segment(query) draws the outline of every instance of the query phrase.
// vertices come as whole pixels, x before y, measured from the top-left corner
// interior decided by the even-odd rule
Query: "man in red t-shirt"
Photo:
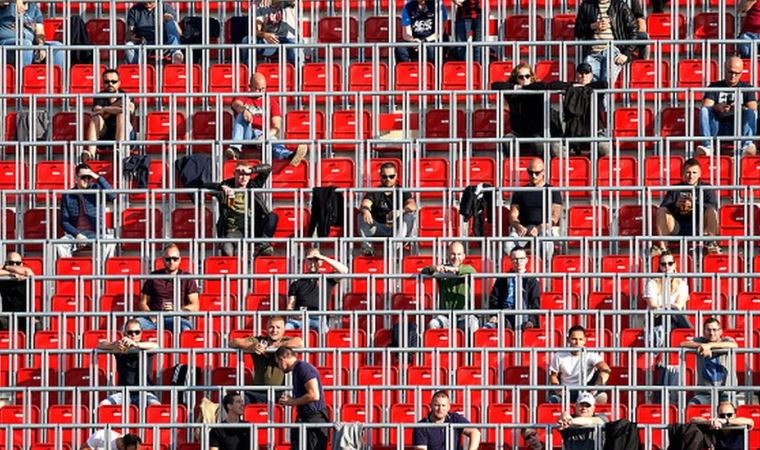
[[[737,38],[753,41],[760,40],[760,3],[756,0],[742,0],[738,7],[739,14],[744,13],[746,14],[741,31],[741,33]],[[738,45],[738,50],[742,58],[750,58],[751,54],[751,43],[747,43]]]
[[[258,72],[253,74],[250,85],[253,92],[258,95],[236,98],[231,106],[236,115],[233,125],[232,141],[237,141],[225,151],[225,156],[230,159],[237,159],[241,148],[240,141],[256,141],[253,143],[262,144],[266,140],[270,141],[273,159],[291,159],[291,165],[296,166],[300,164],[307,152],[306,144],[299,145],[295,152],[287,149],[283,144],[274,142],[280,133],[282,122],[282,116],[279,102],[275,96],[265,96],[266,86],[266,79],[264,75]],[[265,134],[264,130],[264,124],[267,117],[269,117],[269,126]],[[266,109],[264,101],[268,100]]]

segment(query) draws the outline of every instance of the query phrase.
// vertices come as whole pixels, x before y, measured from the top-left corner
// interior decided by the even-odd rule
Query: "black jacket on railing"
[[[612,27],[613,35],[615,40],[637,40],[638,28],[636,19],[628,4],[625,0],[610,0],[611,4],[608,10],[608,14]],[[594,39],[594,30],[591,29],[591,24],[597,21],[599,13],[599,4],[598,0],[585,0],[578,8],[575,25],[575,33],[576,39],[589,41]],[[636,49],[636,45],[618,45],[619,50],[628,57],[630,62],[632,54]],[[590,52],[591,46],[585,45],[582,52],[584,57]]]

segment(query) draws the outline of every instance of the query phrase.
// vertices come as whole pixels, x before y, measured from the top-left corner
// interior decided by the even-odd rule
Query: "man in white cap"
[[[130,434],[122,435],[117,432],[103,429],[97,431],[89,437],[85,445],[80,448],[80,450],[140,450],[142,442],[138,435]]]
[[[602,425],[608,422],[607,416],[603,414],[595,414],[595,407],[596,399],[594,395],[588,392],[582,392],[578,397],[576,401],[574,415],[567,411],[561,414],[557,422],[562,435],[564,450],[580,450],[601,448],[596,442],[598,435],[600,439],[603,434],[597,433],[599,429],[598,425]]]

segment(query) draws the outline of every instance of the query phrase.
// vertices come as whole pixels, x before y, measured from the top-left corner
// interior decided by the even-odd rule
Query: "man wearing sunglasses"
[[[152,385],[153,362],[154,354],[150,353],[141,355],[142,351],[158,349],[158,343],[142,340],[143,332],[140,319],[130,319],[125,325],[123,337],[112,342],[102,341],[96,346],[98,350],[112,353],[116,361],[117,385],[124,387],[134,387]],[[124,404],[124,397],[121,391],[108,396],[99,405],[119,405]],[[148,406],[160,403],[159,399],[151,392],[143,391],[146,403],[142,406]],[[136,390],[128,392],[130,404],[141,405],[141,391]]]
[[[24,266],[22,256],[17,252],[9,252],[6,260],[4,264],[0,269],[0,300],[2,300],[2,312],[6,313],[17,312],[27,312],[27,283],[26,279],[35,275],[33,271],[28,267]],[[0,330],[10,330],[10,323],[7,317],[0,317]],[[18,330],[24,332],[27,330],[27,318],[18,318]]]
[[[737,386],[736,365],[735,358],[731,357],[728,349],[734,349],[738,347],[736,342],[732,337],[723,336],[723,331],[720,321],[714,317],[706,319],[703,326],[703,336],[698,336],[680,343],[680,347],[696,350],[696,385],[705,387],[720,386]],[[699,392],[687,403],[692,404],[711,404],[711,392]],[[728,400],[728,391],[721,391],[719,398],[721,402]]]
[[[509,220],[511,228],[510,237],[515,238],[530,238],[558,236],[558,226],[562,212],[562,200],[560,192],[555,190],[550,191],[550,186],[546,181],[544,162],[539,158],[535,158],[528,165],[527,172],[529,180],[526,186],[530,190],[523,190],[513,193],[511,203]],[[545,242],[543,247],[544,253],[543,258],[550,259],[553,253],[554,246],[553,242]],[[509,241],[506,245],[508,253],[516,245],[516,241]],[[518,244],[523,247],[527,244],[527,240]]]
[[[741,80],[744,67],[743,60],[737,56],[730,56],[725,63],[725,79],[710,83],[708,88],[725,88],[725,90],[716,90],[706,92],[703,98],[699,117],[701,135],[705,137],[704,143],[696,148],[696,155],[709,155],[713,153],[712,138],[719,136],[734,136],[734,125],[737,109],[741,111],[740,135],[746,137],[742,144],[740,151],[742,155],[756,155],[756,146],[749,137],[756,135],[757,119],[757,98],[755,92],[737,92],[737,89],[754,87],[752,85]]]
[[[414,235],[415,215],[417,208],[416,202],[409,191],[399,195],[398,175],[395,164],[391,162],[385,162],[380,169],[380,174],[382,191],[371,192],[366,194],[362,201],[358,218],[358,226],[361,237],[394,237],[394,218],[401,216],[403,224],[400,228],[400,238]],[[366,256],[374,255],[372,243],[365,241],[361,242],[362,253]]]
[[[114,201],[115,195],[110,192],[100,195],[99,190],[109,191],[113,189],[106,179],[91,169],[89,165],[83,163],[76,166],[75,171],[76,178],[74,187],[62,196],[60,206],[60,223],[65,233],[62,239],[67,242],[56,245],[58,257],[70,257],[77,251],[97,238],[104,239],[113,239],[113,234],[106,231],[105,214],[105,201]],[[100,260],[105,261],[112,255],[115,249],[115,243],[100,243],[101,252]]]
[[[177,306],[175,302],[175,287],[179,287],[178,303],[180,311],[196,312],[199,308],[199,291],[196,281],[188,277],[177,278],[181,275],[188,275],[180,268],[181,256],[178,246],[170,243],[163,252],[164,269],[154,270],[150,275],[159,275],[163,278],[149,278],[142,287],[138,309],[145,312],[154,311],[162,311],[166,312],[177,311]],[[164,315],[164,329],[174,331],[175,320],[179,320],[181,331],[189,330],[193,328],[192,324],[188,319],[169,315]],[[141,317],[137,319],[143,329],[150,330],[157,329],[156,317]]]
[[[715,439],[714,450],[744,450],[744,430],[738,427],[746,427],[748,432],[754,428],[754,419],[747,417],[741,417],[737,416],[736,409],[731,401],[723,401],[718,404],[716,417],[706,418],[699,416],[693,417],[689,422],[708,428]],[[733,427],[733,429],[727,429],[727,427]]]
[[[90,121],[86,131],[86,140],[93,142],[86,147],[81,156],[83,163],[97,156],[97,146],[94,142],[101,140],[123,142],[131,129],[131,123],[136,106],[130,101],[126,104],[129,115],[125,125],[123,97],[117,95],[126,93],[120,87],[120,76],[117,70],[109,69],[102,74],[103,89],[99,93],[115,95],[111,97],[98,97],[93,100],[93,108],[90,114]]]

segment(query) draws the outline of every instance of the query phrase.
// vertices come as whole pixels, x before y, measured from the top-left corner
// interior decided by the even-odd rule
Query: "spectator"
[[[285,318],[281,316],[271,316],[268,321],[266,335],[254,337],[232,339],[230,345],[231,347],[251,354],[254,369],[252,385],[257,386],[282,386],[284,382],[284,373],[279,367],[274,352],[282,346],[286,346],[290,348],[298,348],[303,347],[303,340],[299,337],[285,336]],[[249,403],[268,403],[267,391],[251,391],[245,394]],[[275,392],[275,398],[279,398],[282,392],[279,390]]]
[[[431,43],[444,40],[438,33],[443,34],[444,25],[448,19],[446,9],[441,0],[409,0],[402,9],[401,17],[402,35],[403,41],[409,43]],[[420,46],[407,47],[396,47],[395,55],[398,62],[409,62],[421,59],[419,53]],[[434,64],[435,56],[435,47],[431,44],[427,44],[423,46],[426,52],[426,61]]]
[[[27,305],[27,278],[35,276],[34,272],[30,268],[25,266],[21,255],[17,252],[8,252],[7,258],[4,264],[0,269],[0,299],[2,302],[2,313],[24,313],[29,312]],[[26,332],[27,328],[27,320],[37,320],[32,317],[19,317],[17,323],[18,331]],[[0,317],[0,330],[10,330],[12,322],[6,317]]]
[[[250,428],[245,421],[242,421],[245,407],[243,397],[237,393],[228,393],[222,400],[222,406],[225,412],[226,418],[222,423],[238,424],[238,423],[246,425],[238,427],[213,428],[210,433],[209,440],[209,444],[210,450],[249,450],[251,438]]]
[[[607,81],[610,86],[614,86],[623,65],[631,60],[631,56],[636,47],[635,45],[613,45],[609,41],[628,41],[637,39],[638,32],[637,21],[626,0],[584,0],[578,9],[575,25],[575,35],[578,40],[589,41],[600,41],[592,46],[584,46],[583,51],[584,61],[592,66],[594,81],[602,80]]]
[[[563,450],[581,450],[601,448],[603,445],[597,445],[597,440],[602,441],[602,435],[599,431],[598,425],[602,425],[608,422],[608,417],[604,414],[595,414],[595,406],[596,400],[595,396],[587,392],[582,392],[578,397],[575,403],[575,414],[571,414],[570,411],[564,411],[560,416],[557,423],[561,432],[563,443]]]
[[[454,439],[451,443],[447,439],[450,434],[448,429],[443,427],[415,428],[412,437],[412,445],[416,448],[423,448],[427,450],[444,450],[449,449],[462,450],[462,434],[469,439],[468,450],[475,450],[479,449],[481,434],[476,427],[458,428],[453,428]],[[461,414],[450,412],[451,406],[448,394],[444,391],[438,391],[431,397],[430,408],[430,414],[417,423],[436,424],[467,424],[471,423]]]
[[[396,218],[401,216],[404,225],[400,227],[401,238],[414,235],[415,215],[417,208],[416,201],[409,192],[403,192],[398,204],[400,187],[398,180],[396,166],[390,162],[385,162],[380,169],[381,186],[385,190],[378,192],[371,192],[366,194],[361,203],[359,216],[357,220],[360,234],[362,238],[373,237],[392,237],[394,233],[394,223]],[[363,240],[361,244],[362,253],[366,256],[374,255],[372,243]]]
[[[703,426],[709,428],[715,438],[714,450],[745,450],[744,440],[745,434],[745,429],[736,429],[739,427],[746,427],[746,431],[752,430],[754,426],[754,419],[747,417],[739,417],[733,404],[729,401],[723,401],[718,404],[716,416],[708,419],[701,416],[696,416],[691,418],[691,423]],[[725,427],[733,427],[733,429],[728,429]]]
[[[742,26],[738,39],[744,39],[752,42],[739,44],[737,48],[742,58],[751,58],[752,44],[756,45],[756,41],[760,40],[760,4],[755,0],[742,0],[737,7],[738,14],[746,14]]]
[[[276,0],[272,1],[262,0],[256,8],[256,43],[276,45],[297,43],[297,28],[298,24],[295,0]],[[273,58],[277,52],[277,47],[269,47],[256,49],[257,56],[261,58]],[[296,50],[292,48],[286,48],[286,59],[289,64],[296,65]],[[249,65],[249,51],[244,49],[241,53],[241,60],[244,64]],[[251,40],[247,35],[242,40],[242,44],[249,44]]]
[[[267,79],[263,74],[257,72],[252,75],[250,85],[255,95],[246,97],[238,97],[233,101],[231,106],[236,116],[233,125],[232,140],[236,142],[225,150],[225,156],[229,159],[237,159],[242,148],[237,142],[244,141],[253,141],[257,144],[262,144],[266,140],[271,142],[272,158],[277,160],[290,159],[291,166],[298,166],[306,155],[308,148],[305,144],[299,144],[295,152],[287,149],[282,143],[275,142],[280,134],[282,125],[282,115],[278,99],[274,96],[268,96],[268,105],[266,109],[264,104]],[[268,114],[271,123],[265,135],[264,130],[264,122]]]
[[[437,279],[439,295],[438,309],[442,310],[461,311],[469,307],[469,294],[468,283],[473,282],[466,276],[477,272],[471,265],[463,264],[465,258],[464,245],[459,241],[451,243],[448,249],[449,263],[429,266],[422,269],[421,274],[430,275]],[[473,315],[465,316],[461,315],[457,319],[457,327],[464,330],[468,324],[471,329],[477,329],[479,320]],[[450,323],[447,315],[439,314],[428,323],[428,328],[449,328]]]
[[[637,40],[649,40],[649,36],[647,32],[647,23],[645,15],[645,10],[642,4],[642,0],[630,0],[630,8],[632,13],[636,20],[637,26]],[[643,43],[645,44],[638,45],[632,55],[636,59],[642,59],[644,60],[649,59],[649,44]]]
[[[93,142],[101,140],[123,142],[131,131],[131,124],[135,110],[135,104],[128,100],[127,107],[129,114],[128,120],[124,119],[123,96],[109,97],[101,97],[94,99],[92,112],[90,114],[90,121],[87,128],[86,135],[87,140]],[[102,74],[103,88],[99,93],[104,94],[123,94],[126,92],[120,89],[120,76],[117,70],[109,69]],[[81,160],[85,162],[96,157],[97,145],[93,143],[88,145],[81,155]]]
[[[710,236],[718,235],[718,207],[715,190],[701,189],[703,187],[711,187],[710,183],[701,182],[701,167],[698,161],[694,159],[690,159],[684,162],[683,171],[683,182],[677,185],[690,187],[694,190],[672,190],[667,193],[656,213],[656,231],[659,236],[694,236],[694,223],[699,224],[699,218],[694,216],[695,211],[703,210],[704,234]],[[705,246],[710,253],[721,253],[718,242],[712,241]],[[656,256],[668,248],[665,241],[661,241],[660,246],[652,248],[652,254]]]
[[[86,444],[81,447],[80,450],[140,450],[142,442],[139,436],[131,434],[122,435],[116,431],[103,429],[95,432],[87,439]]]
[[[293,406],[297,408],[297,423],[326,423],[330,421],[324,397],[323,386],[317,369],[308,362],[298,360],[293,349],[282,345],[275,354],[279,368],[284,373],[292,373],[293,393],[292,397],[283,393],[279,399],[279,404],[286,406]],[[330,428],[306,428],[307,448],[311,450],[326,450]],[[290,437],[291,449],[301,448],[299,444],[301,436],[299,428],[292,428]]]
[[[82,241],[99,239],[113,239],[113,235],[105,230],[105,201],[113,201],[116,196],[108,191],[103,198],[97,191],[104,190],[112,190],[111,186],[105,178],[92,171],[89,165],[82,163],[75,167],[76,180],[73,190],[62,195],[60,207],[60,223],[65,233],[62,239],[67,242],[56,246],[58,257],[71,257],[74,252],[88,244]],[[106,261],[113,253],[115,249],[115,243],[103,243],[100,261]],[[84,190],[89,192],[80,194]]]
[[[456,11],[456,17],[455,34],[457,42],[468,42],[471,31],[472,33],[472,42],[481,42],[483,34],[482,11],[481,0],[454,0],[454,4],[457,6]],[[480,62],[481,58],[481,47],[477,46],[473,46],[473,61]],[[458,55],[458,59],[462,61],[466,61],[466,47],[460,47],[457,49]]]
[[[489,302],[489,309],[495,310],[502,309],[510,311],[516,310],[535,310],[540,309],[540,285],[537,278],[525,275],[528,260],[526,251],[521,247],[514,247],[510,253],[512,264],[512,272],[517,275],[498,278],[495,282],[490,293]],[[534,328],[540,327],[539,316],[534,314],[525,314],[523,315],[504,315],[506,327],[513,330],[518,329]],[[485,324],[485,328],[496,328],[499,324],[498,316],[491,316],[489,322]],[[517,301],[518,297],[521,301]]]
[[[176,311],[175,298],[175,280],[179,286],[179,301],[181,302],[180,311],[195,312],[199,310],[199,290],[195,280],[183,277],[178,279],[178,276],[189,274],[180,268],[181,255],[177,244],[170,244],[164,249],[163,256],[164,268],[153,271],[150,275],[164,276],[160,278],[152,278],[147,280],[142,287],[138,309],[143,312],[156,311],[162,311],[167,312]],[[156,317],[138,317],[142,329],[153,330],[157,329]],[[166,315],[163,320],[164,329],[174,332],[175,316]],[[179,317],[181,331],[191,330],[194,326],[188,319]]]
[[[303,310],[316,311],[323,309],[320,299],[321,288],[319,278],[302,278],[291,283],[288,290],[287,311]],[[305,272],[309,274],[318,274],[323,262],[327,263],[338,274],[346,274],[350,271],[346,265],[321,253],[318,248],[310,248],[307,253],[305,263],[306,268]],[[327,331],[327,325],[325,319],[309,314],[309,328],[315,330],[321,334]],[[326,283],[324,300],[329,302],[334,286],[340,281],[335,278],[325,278]],[[289,319],[286,325],[286,329],[300,329],[302,325],[300,320]]]
[[[127,32],[126,43],[131,46],[138,45],[156,45],[157,2],[151,1],[141,1],[131,6],[127,15]],[[172,64],[183,64],[184,56],[181,50],[177,47],[180,43],[182,32],[178,23],[178,15],[173,6],[166,2],[162,2],[163,20],[163,35],[164,45],[171,47],[164,51],[164,56],[171,58]],[[125,56],[127,64],[139,64],[139,50],[129,46],[125,52]]]
[[[7,2],[0,4],[0,46],[13,45],[26,46],[30,47],[34,45],[41,47],[35,50],[20,50],[21,60],[19,67],[19,72],[28,64],[46,62],[47,50],[42,47],[47,46],[56,47],[62,44],[56,41],[45,41],[44,18],[37,4],[32,2],[15,1],[17,2]],[[53,51],[53,64],[63,68],[65,63],[65,52],[61,50],[54,50]],[[23,16],[21,20],[23,27],[21,34],[21,39],[17,39],[17,16],[20,12]],[[7,54],[7,63],[11,64],[15,62],[16,51],[10,50]]]
[[[129,388],[154,385],[152,380],[154,354],[150,353],[141,356],[142,351],[158,349],[158,344],[154,342],[142,341],[142,332],[141,321],[137,319],[129,319],[125,325],[124,337],[113,342],[101,341],[96,348],[102,351],[113,353],[116,361],[117,385]],[[124,405],[123,393],[119,392],[109,396],[100,403],[101,406],[108,405]],[[141,391],[133,390],[128,393],[130,404],[140,405]],[[160,403],[159,399],[151,392],[145,391],[144,396],[148,406]],[[141,377],[145,373],[147,383],[141,382]],[[141,360],[145,362],[143,366]]]
[[[259,191],[265,184],[272,171],[271,164],[259,164],[254,167],[243,161],[238,161],[235,170],[235,177],[216,183],[206,184],[202,187],[217,191],[220,209],[219,218],[216,225],[218,238],[246,238],[251,234],[250,229],[252,224],[254,238],[261,238],[268,239],[274,236],[278,222],[278,216],[270,210],[263,193]],[[258,245],[254,256],[269,256],[273,254],[274,250],[270,242],[264,242]],[[222,253],[227,256],[234,256],[238,254],[237,243],[227,242],[222,245]],[[254,199],[254,206],[252,212],[248,205],[251,194]],[[250,177],[255,173],[255,178]]]
[[[702,145],[697,147],[696,155],[711,155],[713,151],[711,138],[718,136],[734,136],[734,123],[737,107],[736,95],[741,96],[741,135],[747,138],[742,144],[741,151],[742,155],[756,155],[756,146],[749,138],[756,134],[757,120],[757,101],[755,92],[735,92],[740,88],[752,88],[752,85],[740,80],[744,67],[743,60],[736,56],[730,56],[725,63],[725,79],[710,83],[708,88],[728,88],[723,91],[714,91],[706,92],[702,102],[700,113],[700,129],[701,135],[706,137]]]
[[[511,228],[510,238],[539,237],[549,237],[558,236],[558,227],[562,212],[562,200],[560,192],[555,190],[550,190],[551,186],[546,181],[544,162],[539,158],[534,158],[529,164],[527,170],[530,190],[518,191],[512,195],[509,220]],[[554,243],[550,241],[543,243],[544,257],[550,260],[553,253]],[[516,245],[515,241],[508,241],[506,246],[509,251]],[[527,240],[517,244],[522,246],[527,245]],[[550,204],[550,208],[545,207]]]
[[[549,368],[551,384],[555,386],[568,386],[574,389],[570,391],[570,402],[577,402],[580,387],[606,385],[611,372],[610,368],[598,352],[582,351],[585,345],[586,339],[585,329],[578,324],[569,329],[567,346],[580,350],[556,352],[553,356]],[[549,398],[549,403],[561,403],[562,390],[556,390]],[[596,402],[607,403],[607,393],[592,391],[591,394],[595,396]]]
[[[549,84],[537,80],[533,69],[529,64],[521,63],[514,67],[507,81],[492,83],[492,89],[511,91],[531,91],[531,94],[505,94],[504,97],[509,106],[510,130],[509,137],[528,138],[561,136],[561,129],[557,129],[558,115],[550,117],[553,121],[550,125],[550,131],[548,136],[545,132],[544,114],[545,100],[545,91],[551,89]],[[533,143],[523,143],[521,147],[521,154],[538,156],[538,147]],[[559,149],[554,146],[551,152],[558,153]],[[504,153],[508,153],[507,148]]]
[[[697,354],[696,363],[696,385],[701,386],[736,386],[736,367],[734,359],[729,360],[729,350],[739,347],[733,338],[723,336],[723,330],[718,319],[709,317],[703,324],[703,336],[698,336],[680,343],[680,347],[695,350]],[[688,404],[711,404],[711,394],[707,392],[699,392],[689,400]],[[721,402],[728,400],[728,392],[721,392],[719,398]]]
[[[648,309],[655,311],[666,310],[673,310],[682,311],[686,309],[686,304],[689,299],[689,292],[687,280],[676,276],[676,264],[674,256],[670,251],[666,250],[659,255],[659,269],[663,276],[650,279],[646,282],[642,296],[647,305]],[[662,315],[656,314],[654,318],[654,346],[661,347],[665,342],[665,333],[671,329],[680,328],[693,328],[691,323],[684,314],[668,315],[669,327],[665,326]]]

